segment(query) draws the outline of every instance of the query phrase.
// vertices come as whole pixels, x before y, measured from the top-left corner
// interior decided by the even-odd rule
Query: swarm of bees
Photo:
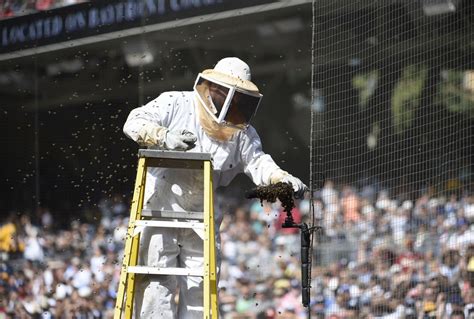
[[[264,200],[272,203],[279,199],[285,212],[290,213],[295,206],[293,196],[293,189],[291,184],[279,182],[279,183],[274,184],[266,186],[260,186],[255,189],[256,197],[260,199],[262,203]]]

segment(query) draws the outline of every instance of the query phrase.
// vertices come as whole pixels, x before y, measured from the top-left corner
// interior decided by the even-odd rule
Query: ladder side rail
[[[139,214],[140,213],[139,206],[139,202],[144,192],[146,173],[145,158],[139,158],[135,185],[131,208],[129,225],[127,231],[122,264],[117,295],[116,304],[114,312],[114,319],[120,319],[122,314],[123,304],[125,296],[125,290],[127,283],[127,279],[128,275],[127,268],[129,264],[131,256],[132,241],[130,239],[132,238],[134,230],[134,222]]]
[[[126,306],[125,311],[125,318],[132,318],[134,301],[135,289],[135,278],[136,274],[132,273],[128,273],[127,282]],[[139,195],[139,199],[136,208],[136,212],[135,219],[133,222],[135,229],[136,225],[136,222],[141,219],[141,212],[143,207],[145,192],[146,179],[146,175],[148,164],[147,160],[145,159],[143,180]],[[140,234],[137,234],[131,238],[131,248],[129,266],[136,266],[138,262],[139,243],[140,239]],[[131,230],[134,232],[134,229]]]
[[[210,274],[209,279],[210,283],[211,313],[213,319],[218,319],[219,315],[218,310],[218,302],[217,279],[217,258],[215,234],[215,227],[214,210],[213,185],[212,174],[211,172],[210,189],[211,189],[210,196],[210,208],[209,212],[210,214],[209,218],[210,224],[209,228],[210,230],[209,251],[210,255],[209,254]]]
[[[212,168],[212,161],[204,161],[204,222],[205,226],[204,245],[204,258],[205,262],[204,267],[204,285],[203,318],[207,319],[211,318],[216,319],[218,318],[217,296],[217,283],[216,252],[215,229],[215,225],[213,205],[213,191]]]
[[[210,295],[211,291],[210,284],[210,262],[209,258],[210,254],[210,215],[211,206],[212,206],[210,194],[212,192],[211,185],[211,165],[210,161],[204,161],[204,222],[205,226],[204,249],[204,279],[203,286],[204,290],[203,297],[203,318],[208,319],[210,318],[210,308],[211,304]]]

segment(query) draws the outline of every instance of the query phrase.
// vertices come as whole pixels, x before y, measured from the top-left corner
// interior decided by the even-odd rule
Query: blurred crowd
[[[313,258],[311,311],[315,318],[474,318],[474,195],[465,192],[440,196],[429,187],[413,200],[404,199],[409,196],[391,196],[389,191],[368,185],[362,187],[344,186],[337,188],[329,180],[322,190],[316,194],[313,204],[315,215],[323,230],[315,238],[315,254]],[[232,214],[225,214],[222,230],[223,260],[222,264],[220,297],[222,310],[232,318],[307,318],[301,305],[299,257],[299,230],[280,228],[284,217],[278,204],[264,204],[254,203],[250,208],[240,207]],[[302,200],[293,212],[296,219],[309,222],[309,200]],[[323,256],[342,257],[329,259]]]
[[[110,200],[105,199],[100,202],[96,211],[92,210],[75,218],[71,217],[70,227],[58,228],[50,211],[44,208],[34,216],[11,214],[0,229],[0,250],[2,255],[0,265],[0,318],[112,318],[116,292],[120,273],[119,258],[122,254],[128,223],[127,217],[128,209],[121,196],[116,195]]]
[[[322,189],[315,194],[313,204],[316,222],[324,228],[315,234],[310,308],[314,318],[474,318],[474,196],[466,191],[439,195],[429,188],[413,199],[408,199],[372,185],[357,187],[350,185],[336,187],[328,180]],[[120,262],[128,220],[128,202],[121,194],[98,202],[97,209],[75,219],[65,228],[58,227],[51,212],[44,207],[33,216],[26,214],[10,214],[0,229],[0,318],[111,318],[120,270]],[[228,319],[285,318],[306,318],[305,309],[301,306],[300,243],[299,229],[281,228],[285,216],[279,203],[264,203],[217,197],[216,208],[223,212],[221,231],[221,256],[219,304],[222,317]],[[309,215],[311,204],[307,198],[297,202],[293,214],[295,222],[311,222]],[[334,253],[344,247],[342,254]]]
[[[43,11],[65,6],[87,1],[85,0],[0,0],[0,19],[9,18],[34,13],[39,11]]]

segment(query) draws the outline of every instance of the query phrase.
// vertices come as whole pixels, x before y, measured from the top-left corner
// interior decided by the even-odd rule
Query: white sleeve
[[[269,185],[271,181],[270,176],[276,171],[280,170],[279,166],[274,161],[271,156],[263,152],[260,138],[254,128],[250,126],[243,135],[240,146],[240,152],[245,174],[251,178],[256,185]]]
[[[173,116],[173,113],[175,109],[176,99],[176,92],[165,92],[145,105],[141,107],[136,108],[131,111],[124,125],[123,130],[126,135],[133,140],[139,143],[145,139],[144,132],[148,132],[153,128],[168,127]]]

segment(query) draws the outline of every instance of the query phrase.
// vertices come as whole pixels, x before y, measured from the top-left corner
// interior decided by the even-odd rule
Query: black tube
[[[308,307],[310,303],[310,280],[309,276],[310,270],[310,261],[309,257],[310,243],[310,232],[306,223],[302,223],[301,226],[301,266],[302,288],[302,303],[304,307]]]

